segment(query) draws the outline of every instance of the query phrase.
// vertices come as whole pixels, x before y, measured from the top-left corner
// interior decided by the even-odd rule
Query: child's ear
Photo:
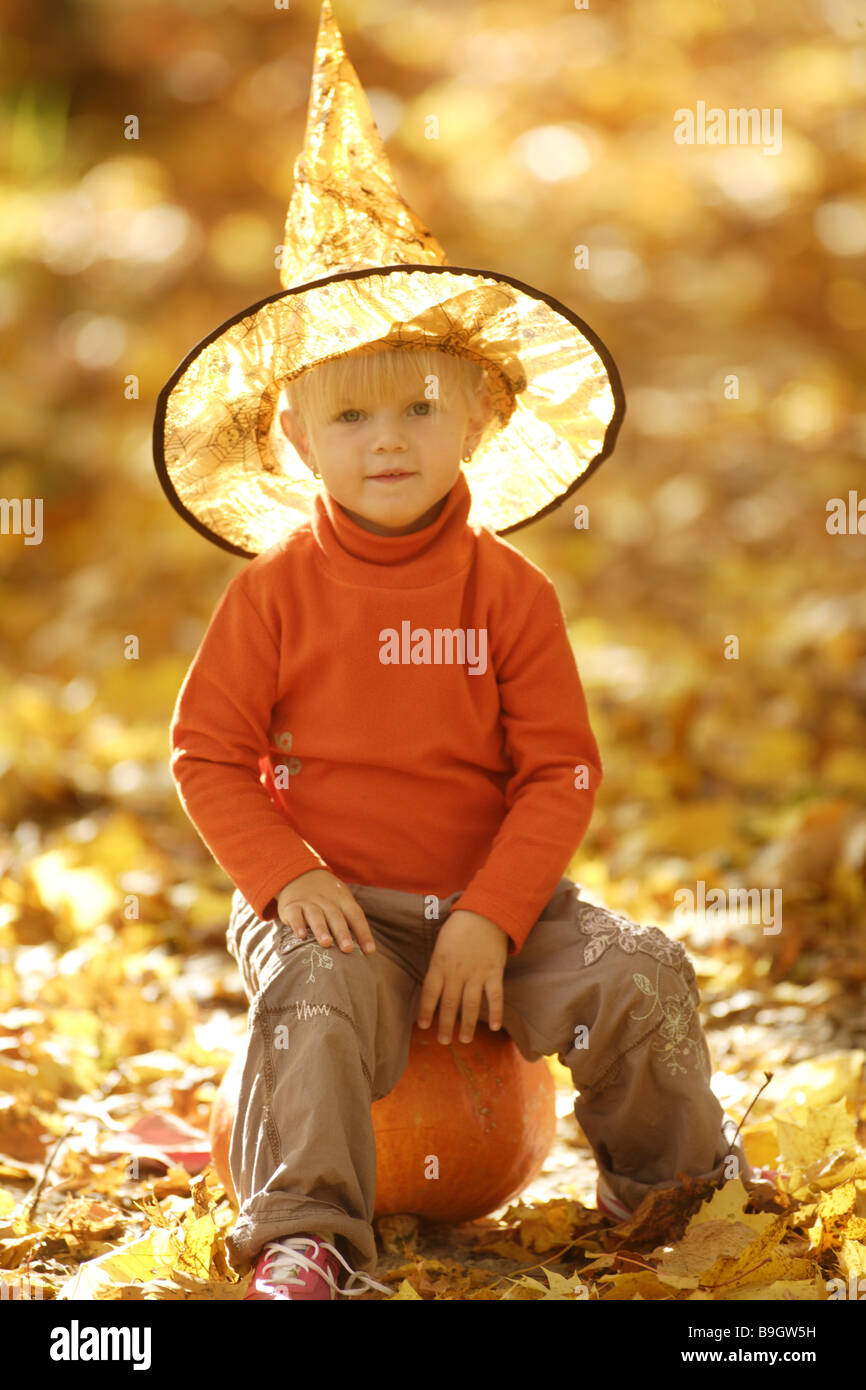
[[[476,448],[493,413],[492,398],[487,390],[482,390],[473,404],[467,422],[467,442],[473,450]]]
[[[310,450],[309,440],[306,434],[300,417],[294,412],[284,407],[280,412],[279,417],[281,428],[289,441],[305,463],[309,464]]]

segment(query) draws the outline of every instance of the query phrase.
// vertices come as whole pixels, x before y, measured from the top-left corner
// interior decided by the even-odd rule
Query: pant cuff
[[[680,1186],[680,1182],[677,1178],[651,1183],[644,1183],[613,1172],[596,1159],[598,1170],[614,1195],[634,1212],[649,1192],[666,1190]],[[738,1166],[737,1175],[746,1187],[754,1176],[754,1172],[746,1156],[741,1141],[737,1140],[733,1147],[726,1149],[713,1168],[704,1173],[689,1175],[693,1181],[709,1181],[721,1184],[731,1176],[727,1170],[730,1157],[736,1158]],[[726,1119],[722,1129],[726,1146],[731,1144],[736,1127],[732,1120]]]
[[[378,1261],[375,1236],[371,1225],[360,1218],[352,1218],[340,1208],[307,1198],[292,1199],[290,1194],[275,1194],[273,1199],[244,1204],[231,1231],[225,1240],[233,1264],[253,1262],[263,1247],[270,1241],[293,1235],[315,1235],[320,1231],[334,1231],[335,1241],[341,1237],[342,1253],[356,1271],[374,1274]]]

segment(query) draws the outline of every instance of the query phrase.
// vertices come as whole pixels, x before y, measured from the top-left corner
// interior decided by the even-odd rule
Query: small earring
[[[465,453],[462,457],[462,462],[467,463],[471,461],[472,455],[470,451],[469,453]]]
[[[314,466],[312,470],[314,477],[318,479],[320,475],[318,471]]]

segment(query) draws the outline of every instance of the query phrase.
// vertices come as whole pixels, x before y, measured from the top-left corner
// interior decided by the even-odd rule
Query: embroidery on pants
[[[643,951],[662,963],[677,969],[684,969],[687,979],[693,971],[681,944],[670,940],[659,928],[640,926],[622,914],[590,904],[581,903],[577,920],[580,931],[593,939],[583,948],[584,965],[591,965],[601,958],[610,946],[615,945],[627,954]]]
[[[325,954],[329,948],[320,949],[314,937],[299,939],[289,927],[284,926],[280,933],[277,948],[282,954],[288,954],[294,950],[303,947],[311,947],[310,958],[311,966],[309,974],[305,982],[310,983],[315,982],[316,976],[315,971],[317,966],[329,970],[333,969],[333,959],[330,954]]]
[[[331,1007],[329,1004],[309,1005],[305,998],[300,1002],[295,1001],[295,1007],[298,1020],[307,1020],[322,1015],[329,1016]]]
[[[663,1019],[654,1042],[654,1049],[664,1054],[666,1065],[673,1074],[684,1073],[688,1067],[677,1060],[678,1055],[689,1060],[693,1052],[692,1067],[701,1061],[698,1042],[689,1036],[697,1013],[695,1004],[688,994],[672,994],[662,1000],[657,986],[661,967],[660,963],[657,969],[655,986],[644,974],[634,973],[632,979],[640,991],[652,1000],[649,1010],[643,1014],[630,1013],[629,1017],[635,1021],[643,1021],[651,1017],[658,1008],[662,1011]]]
[[[315,981],[315,969],[317,962],[321,968],[329,969],[333,969],[333,960],[331,956],[323,953],[318,947],[314,947],[310,953],[311,967],[309,975],[306,982],[310,983]]]

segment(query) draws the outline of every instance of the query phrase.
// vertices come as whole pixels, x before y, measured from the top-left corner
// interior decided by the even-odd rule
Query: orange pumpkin
[[[412,1028],[408,1066],[392,1092],[371,1105],[377,1152],[375,1216],[409,1212],[454,1225],[486,1215],[518,1195],[539,1173],[553,1143],[556,1123],[554,1080],[544,1059],[528,1063],[505,1031],[494,1033],[479,1022],[472,1043],[440,1044],[433,1029]],[[212,1109],[210,1128],[211,1147],[215,1168],[229,1196],[236,1203],[228,1163],[228,1152],[244,1055],[241,1050],[226,1073]]]

